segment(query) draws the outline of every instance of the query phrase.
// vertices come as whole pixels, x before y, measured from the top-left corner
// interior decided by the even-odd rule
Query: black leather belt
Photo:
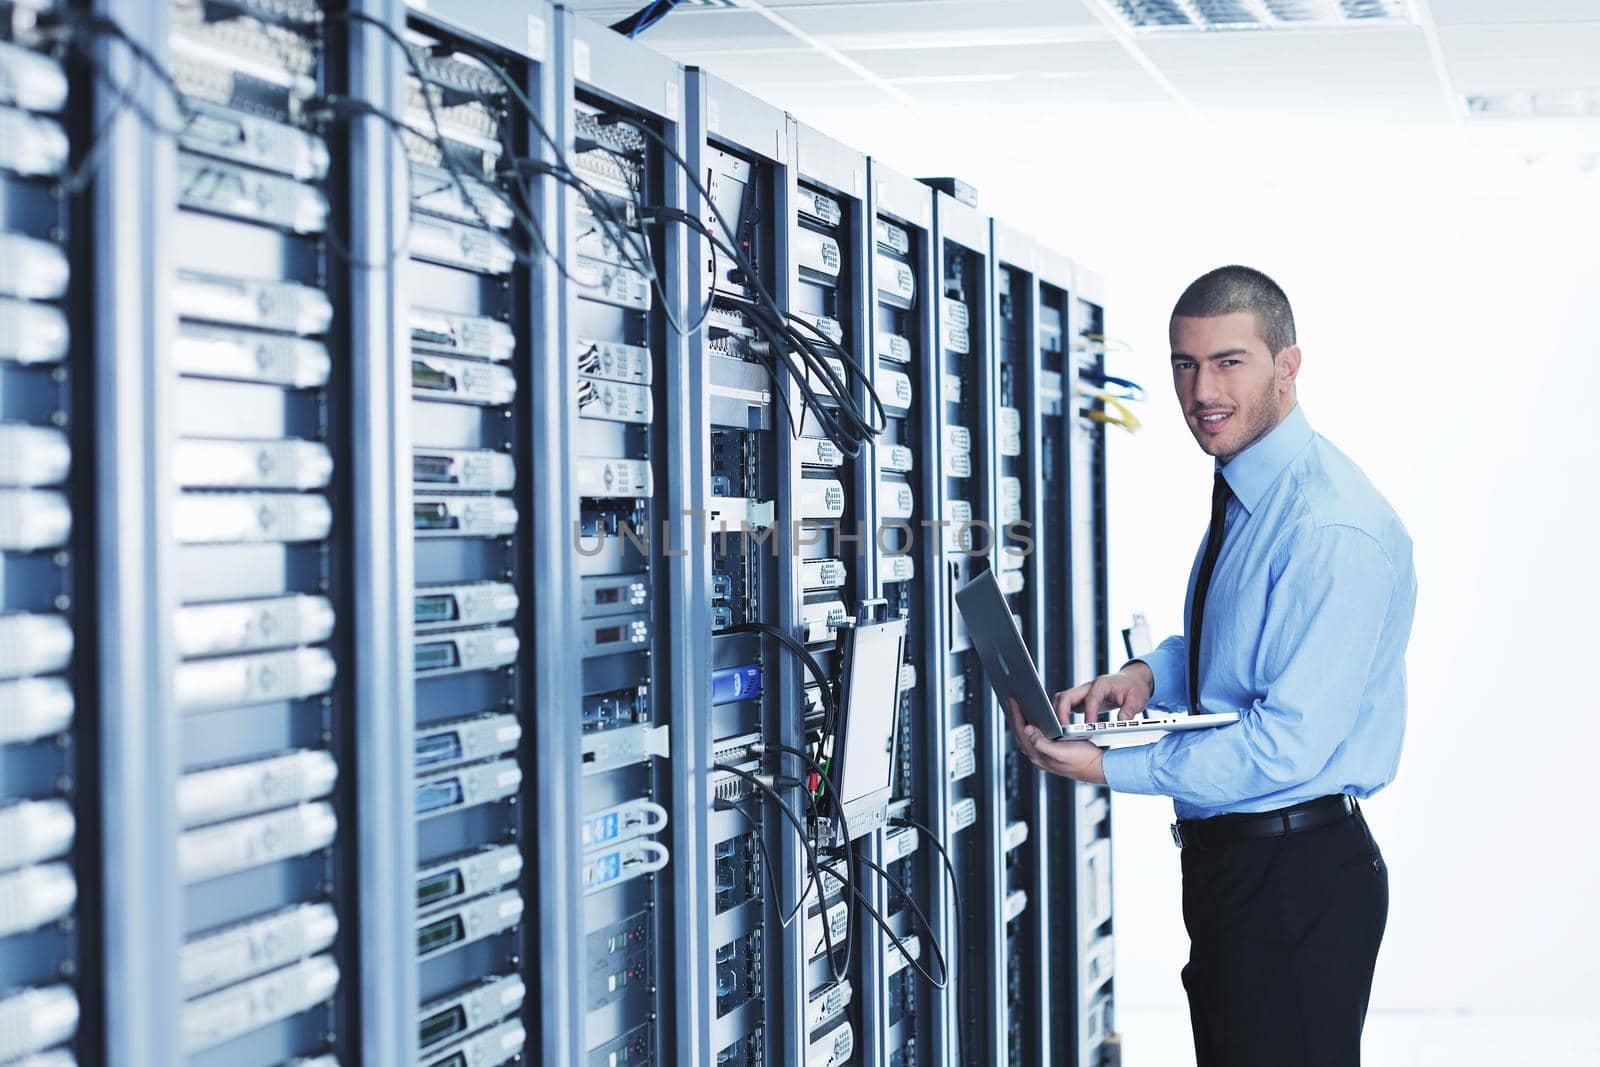
[[[1242,839],[1280,836],[1328,825],[1355,815],[1361,810],[1355,799],[1346,793],[1323,797],[1273,811],[1257,813],[1232,813],[1201,820],[1181,820],[1172,824],[1171,829],[1175,844],[1180,848],[1197,845],[1213,846]]]

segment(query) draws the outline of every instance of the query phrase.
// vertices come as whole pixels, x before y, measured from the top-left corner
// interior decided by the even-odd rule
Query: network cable
[[[837,726],[839,711],[832,685],[821,665],[801,641],[780,628],[766,623],[756,622],[746,622],[718,631],[725,634],[748,633],[758,633],[773,637],[799,658],[819,688],[824,705],[823,739],[827,738]]]
[[[624,115],[608,116],[609,120],[630,126],[658,146],[677,165],[701,197],[724,232],[728,243],[722,246],[745,275],[757,297],[740,308],[759,321],[771,349],[765,355],[779,361],[804,394],[810,395],[809,376],[797,372],[792,360],[794,352],[813,371],[838,409],[837,413],[819,410],[817,417],[834,444],[851,457],[857,457],[887,427],[887,415],[861,364],[845,349],[809,324],[785,311],[762,282],[759,271],[737,247],[738,236],[695,171],[670,143],[647,125]],[[872,413],[865,412],[816,347],[819,342],[846,367],[847,375],[863,385]],[[814,343],[790,323],[799,322],[816,337]]]
[[[1079,371],[1079,379],[1101,387],[1110,386],[1118,388],[1121,392],[1109,394],[1122,400],[1132,402],[1141,402],[1145,400],[1145,391],[1142,385],[1129,379],[1089,368],[1084,368]]]
[[[951,959],[958,962],[960,955],[960,918],[963,914],[959,883],[953,863],[945,846],[928,826],[907,814],[890,820],[890,825],[910,827],[918,831],[924,840],[938,852],[947,876],[952,896],[952,902],[957,921],[953,927],[957,940]],[[961,1046],[969,1044],[965,1039],[964,1025],[958,1025],[957,1040]],[[960,1061],[962,1049],[958,1048],[956,1059]]]
[[[657,23],[680,4],[682,0],[653,0],[637,12],[611,25],[612,30],[631,38],[637,37]]]
[[[823,909],[823,934],[831,973],[834,981],[841,981],[848,976],[850,963],[848,953],[842,968],[838,963],[835,946],[826,914],[826,894],[822,886],[820,872],[823,867],[799,817],[776,789],[756,775],[729,764],[712,763],[712,769],[735,775],[763,792],[777,807],[794,829],[806,853],[811,883],[817,891],[820,905]],[[847,954],[851,949],[851,941],[847,924],[846,933]],[[830,871],[838,881],[850,888],[848,881],[839,877],[837,873]],[[773,907],[782,909],[775,898]],[[802,906],[805,898],[804,893],[801,898]]]
[[[867,911],[869,915],[891,941],[910,967],[914,969],[923,979],[936,989],[946,989],[949,976],[948,970],[942,977],[945,981],[936,981],[933,977],[913,956],[908,946],[892,929],[883,916],[855,886],[846,883],[846,886]],[[829,864],[821,864],[821,868],[838,880],[844,881],[837,868]]]
[[[858,856],[857,859],[878,874],[910,907],[918,923],[927,934],[931,950],[938,964],[941,980],[935,983],[930,980],[934,987],[941,990],[947,988],[951,973],[949,963],[939,941],[935,936],[933,925],[914,898],[899,880],[874,861],[864,856]]]

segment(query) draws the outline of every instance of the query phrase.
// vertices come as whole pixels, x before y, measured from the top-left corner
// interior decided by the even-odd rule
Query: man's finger
[[[1054,710],[1057,718],[1062,724],[1070,723],[1073,707],[1081,703],[1091,687],[1089,682],[1055,694],[1053,702]]]
[[[1136,690],[1126,694],[1119,715],[1119,719],[1131,719],[1143,713],[1147,706],[1147,699]]]
[[[1110,686],[1109,680],[1103,677],[1095,681],[1090,688],[1084,703],[1083,709],[1086,722],[1094,722],[1099,720],[1102,707],[1107,701],[1108,690]]]

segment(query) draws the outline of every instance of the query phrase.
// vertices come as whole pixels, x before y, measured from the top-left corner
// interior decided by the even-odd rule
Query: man
[[[1367,798],[1392,779],[1399,759],[1405,712],[1404,655],[1416,601],[1410,539],[1396,515],[1352,461],[1314,431],[1297,405],[1296,382],[1302,359],[1287,298],[1273,280],[1250,268],[1229,265],[1198,278],[1179,298],[1170,321],[1171,365],[1178,401],[1195,440],[1216,462],[1211,523],[1190,577],[1185,635],[1170,637],[1150,654],[1054,697],[1063,722],[1076,710],[1092,720],[1116,707],[1124,719],[1140,714],[1152,700],[1214,711],[1241,709],[1240,722],[1216,729],[1170,734],[1148,746],[1103,750],[1085,741],[1050,741],[1008,709],[1022,749],[1040,769],[1129,792],[1172,796],[1178,818],[1173,835],[1182,845],[1183,913],[1192,948],[1184,973],[1199,1067],[1298,1067],[1359,1064],[1362,1026],[1387,913],[1387,868],[1354,798]]]

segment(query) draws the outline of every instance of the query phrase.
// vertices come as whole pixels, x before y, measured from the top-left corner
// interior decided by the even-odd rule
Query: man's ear
[[[1274,360],[1277,383],[1281,390],[1286,391],[1294,386],[1300,368],[1302,352],[1297,343],[1286,347],[1278,353]]]

